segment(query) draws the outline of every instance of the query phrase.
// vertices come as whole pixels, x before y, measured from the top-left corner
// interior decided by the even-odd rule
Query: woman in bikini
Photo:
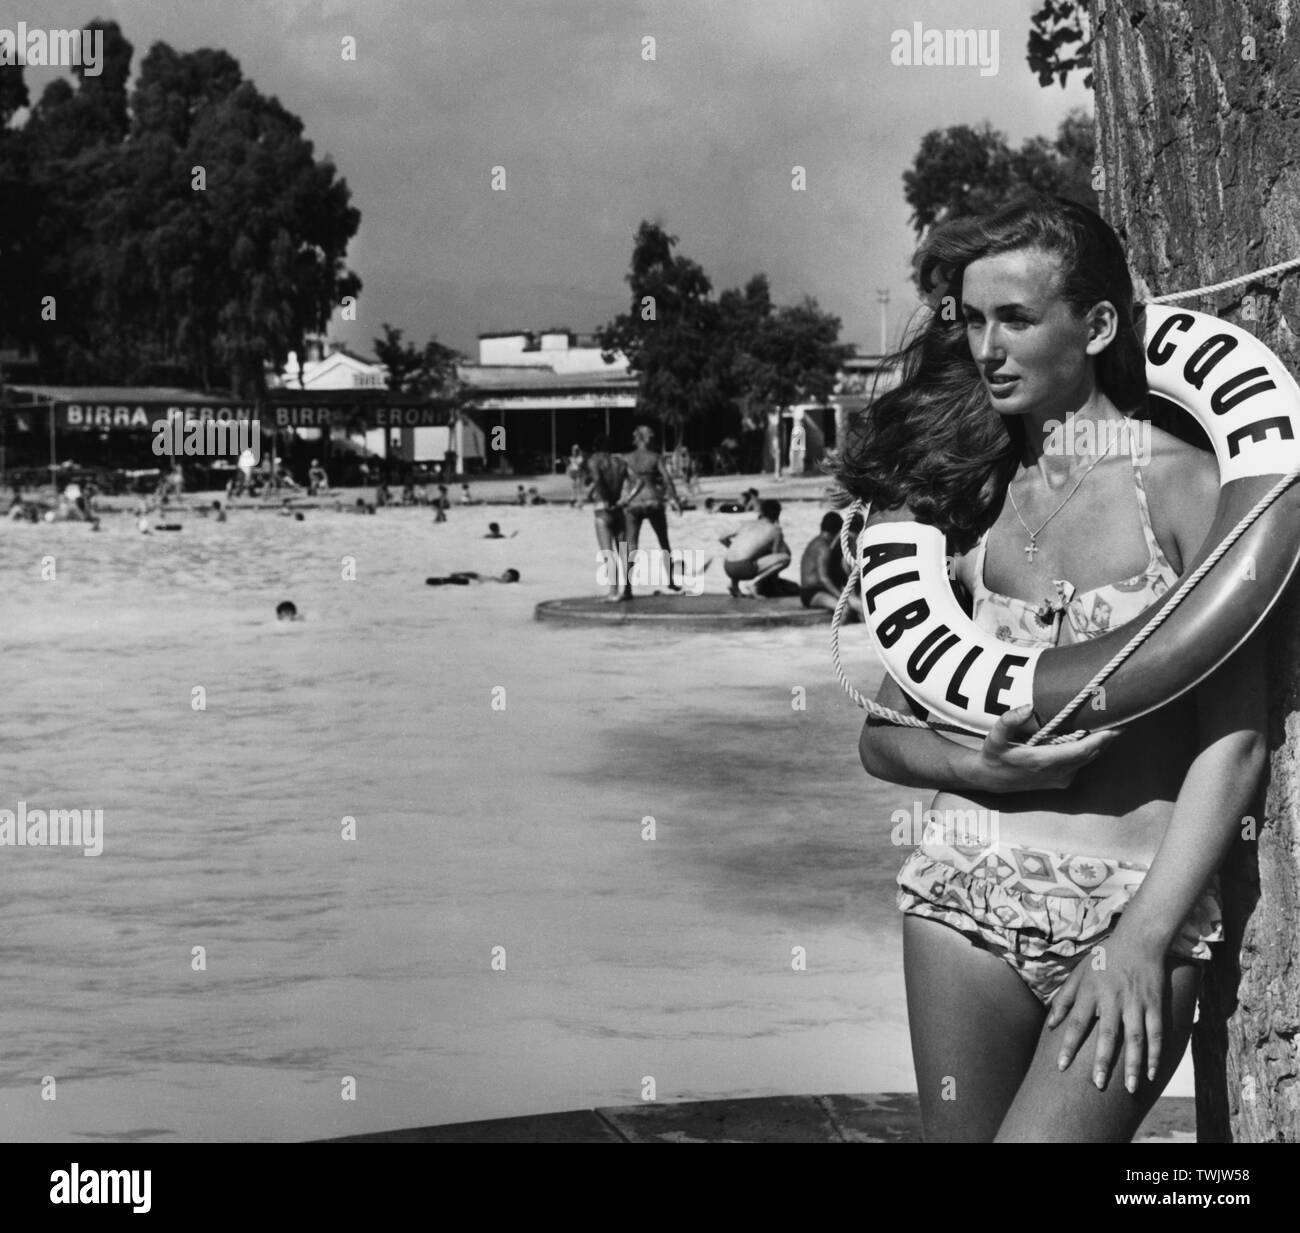
[[[662,456],[653,449],[654,432],[648,425],[636,427],[633,434],[634,450],[624,456],[629,470],[629,488],[624,495],[625,512],[629,561],[638,548],[642,523],[649,523],[667,560],[667,584],[670,591],[681,592],[683,588],[674,581],[674,564],[669,540],[665,501],[669,501],[680,516],[682,510],[674,483]],[[632,597],[630,569],[623,593],[626,600]]]
[[[932,1141],[1128,1141],[1164,1088],[1186,1047],[1208,946],[1222,937],[1215,872],[1249,806],[1265,764],[1265,679],[1258,639],[1252,639],[1202,685],[1147,717],[1071,744],[1029,747],[1022,743],[1047,717],[1009,711],[981,744],[867,720],[859,746],[868,773],[916,789],[938,789],[931,818],[978,818],[986,824],[973,836],[930,827],[898,875],[910,1031],[925,1138]],[[936,229],[916,258],[934,312],[902,354],[902,381],[855,424],[836,467],[842,486],[879,512],[904,510],[945,530],[954,559],[954,585],[979,626],[1016,646],[1062,645],[1088,639],[1135,619],[1185,572],[1205,537],[1218,496],[1214,457],[1152,426],[1147,408],[1144,355],[1130,277],[1118,238],[1096,213],[1060,199],[1036,198]],[[877,698],[888,707],[924,715],[888,677]]]

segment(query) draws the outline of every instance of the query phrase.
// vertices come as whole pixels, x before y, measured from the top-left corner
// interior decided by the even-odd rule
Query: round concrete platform
[[[604,624],[653,624],[679,629],[705,629],[722,630],[790,625],[818,625],[830,622],[830,610],[803,607],[799,597],[784,597],[773,599],[746,598],[736,599],[724,594],[693,595],[656,592],[638,596],[627,603],[610,603],[599,597],[577,597],[544,601],[535,607],[535,619],[573,625]]]

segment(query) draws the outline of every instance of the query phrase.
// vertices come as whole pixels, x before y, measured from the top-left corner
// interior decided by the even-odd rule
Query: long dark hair
[[[841,502],[860,499],[883,511],[907,505],[918,520],[944,530],[954,551],[968,551],[995,518],[1023,453],[1023,428],[1018,418],[1001,416],[994,408],[970,351],[960,309],[964,269],[980,257],[1033,248],[1055,255],[1060,259],[1062,297],[1080,317],[1103,299],[1114,305],[1118,318],[1118,334],[1095,360],[1097,384],[1119,410],[1145,418],[1147,390],[1140,307],[1134,305],[1132,280],[1120,242],[1108,224],[1092,210],[1063,198],[1034,195],[1018,199],[988,215],[956,220],[936,227],[915,255],[914,263],[929,312],[923,324],[886,364],[899,378],[897,386],[878,396],[851,424],[830,469],[843,491]]]

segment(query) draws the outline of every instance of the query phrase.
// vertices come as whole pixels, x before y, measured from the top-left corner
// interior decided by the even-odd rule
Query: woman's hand
[[[1147,1080],[1153,1080],[1159,1067],[1162,1043],[1162,998],[1165,978],[1164,951],[1124,939],[1116,932],[1078,963],[1053,1000],[1046,1026],[1052,1029],[1064,1022],[1058,1061],[1059,1070],[1067,1069],[1096,1019],[1097,1033],[1093,1064],[1093,1082],[1103,1090],[1122,1046],[1126,1090],[1135,1093],[1141,1076],[1145,1051]]]
[[[1030,704],[1000,715],[976,756],[972,771],[972,786],[986,791],[1003,793],[1068,787],[1079,770],[1103,753],[1120,735],[1118,729],[1097,733],[1067,744],[1028,746],[1022,743],[1032,733],[1027,730],[1032,710]]]

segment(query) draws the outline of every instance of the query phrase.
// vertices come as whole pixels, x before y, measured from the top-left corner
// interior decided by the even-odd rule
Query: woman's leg
[[[1051,1030],[1044,1027],[1026,1076],[998,1132],[997,1142],[1129,1142],[1174,1073],[1185,1049],[1190,1034],[1201,974],[1197,961],[1176,959],[1170,968],[1162,1012],[1164,1031],[1161,1063],[1154,1081],[1140,1080],[1137,1093],[1131,1096],[1124,1087],[1123,1042],[1119,1043],[1119,1057],[1103,1092],[1096,1088],[1091,1077],[1096,1038],[1094,1026],[1065,1073],[1058,1071],[1056,1062],[1062,1036],[1062,1024]]]
[[[596,534],[603,567],[607,573],[607,598],[620,598],[623,581],[620,576],[622,566],[615,540],[615,529],[618,524],[617,516],[614,511],[596,511],[594,521]]]
[[[909,1023],[925,1142],[991,1142],[1017,1094],[1034,1055],[1047,1010],[1006,962],[942,923],[909,914],[904,914],[904,961]]]
[[[667,584],[670,589],[677,590],[681,589],[674,581],[674,564],[669,540],[666,509],[661,505],[656,507],[649,515],[648,520],[655,532],[659,544],[667,559],[668,571],[668,580]]]
[[[624,595],[629,598],[633,595],[631,582],[633,559],[638,552],[641,527],[644,516],[643,509],[635,507],[627,507],[624,511],[624,523],[626,534],[626,557],[627,567],[624,582]]]

